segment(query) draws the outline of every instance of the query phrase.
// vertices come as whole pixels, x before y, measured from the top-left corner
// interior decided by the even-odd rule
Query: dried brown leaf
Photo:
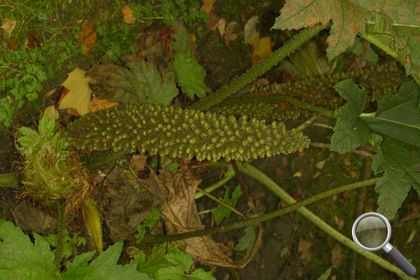
[[[5,18],[2,23],[2,29],[7,33],[10,35],[16,26],[16,20],[12,19]]]
[[[88,53],[93,49],[97,38],[96,32],[92,21],[90,20],[84,20],[82,24],[81,31],[79,35],[79,40],[82,45],[82,54],[86,55]]]
[[[166,218],[166,225],[168,233],[172,234],[202,229],[204,227],[201,222],[194,199],[197,187],[201,180],[195,177],[193,173],[186,167],[184,166],[175,173],[171,173],[164,171],[160,173],[159,177],[167,193],[167,199],[163,207],[162,212]],[[224,252],[221,247],[222,245],[217,243],[209,236],[196,237],[178,241],[179,245],[197,261],[204,264],[226,267],[237,267],[234,263]]]

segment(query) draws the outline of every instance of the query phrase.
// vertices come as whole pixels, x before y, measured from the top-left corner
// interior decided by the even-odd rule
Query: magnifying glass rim
[[[371,251],[376,251],[382,249],[386,245],[388,244],[391,237],[391,226],[387,218],[384,216],[376,212],[368,212],[361,215],[357,218],[353,224],[352,229],[352,236],[354,241],[361,247],[366,250]],[[386,226],[388,231],[387,236],[385,240],[380,246],[372,248],[371,247],[367,247],[360,243],[360,242],[357,237],[356,232],[356,228],[360,221],[366,217],[368,216],[374,216],[379,218],[384,222]]]

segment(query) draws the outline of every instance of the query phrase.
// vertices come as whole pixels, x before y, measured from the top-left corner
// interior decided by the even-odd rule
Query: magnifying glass
[[[383,249],[387,254],[407,275],[414,276],[416,272],[416,268],[395,248],[389,243],[391,236],[391,226],[388,220],[381,214],[374,212],[369,212],[363,214],[357,218],[352,227],[352,232],[353,240],[362,248],[369,251],[375,251]]]

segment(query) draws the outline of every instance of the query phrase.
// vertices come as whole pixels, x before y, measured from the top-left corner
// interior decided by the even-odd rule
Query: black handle
[[[392,248],[387,254],[394,262],[398,264],[398,265],[406,274],[410,276],[414,276],[416,273],[416,268],[399,252],[396,248]]]

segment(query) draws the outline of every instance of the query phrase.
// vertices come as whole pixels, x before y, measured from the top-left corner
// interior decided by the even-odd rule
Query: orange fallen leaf
[[[96,32],[94,28],[93,23],[91,20],[85,20],[84,22],[83,20],[81,31],[79,35],[79,40],[82,45],[82,54],[86,55],[88,53],[93,49],[97,38]]]
[[[130,5],[125,5],[122,9],[123,19],[124,17],[124,22],[128,24],[134,24],[136,22],[136,18],[134,17],[132,9],[128,6]]]
[[[107,99],[101,99],[94,97],[93,97],[89,105],[91,113],[92,112],[94,112],[107,109],[112,107],[116,105],[118,105],[118,103]]]

